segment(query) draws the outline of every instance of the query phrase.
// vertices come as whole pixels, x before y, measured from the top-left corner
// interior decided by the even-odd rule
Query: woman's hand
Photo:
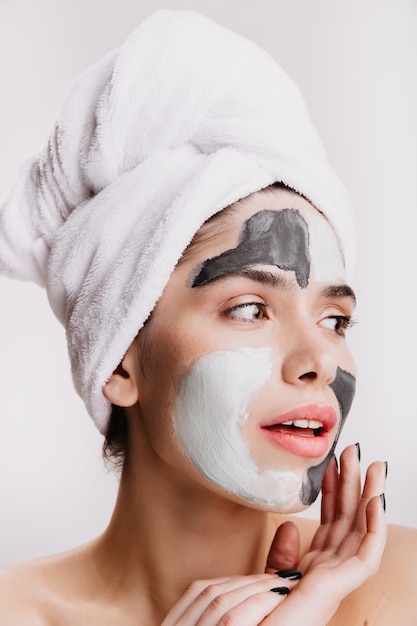
[[[360,477],[359,450],[358,446],[348,446],[341,455],[341,469],[339,474],[334,460],[330,463],[322,487],[322,500],[321,523],[313,539],[310,550],[297,565],[304,577],[278,610],[273,612],[261,623],[270,626],[298,626],[304,611],[309,626],[320,626],[327,624],[342,600],[355,589],[361,585],[378,570],[386,539],[385,500],[383,495],[385,486],[386,464],[379,462],[373,463],[368,469],[362,495]],[[285,523],[277,532],[268,557],[267,571],[280,567],[296,567],[295,554],[297,547],[296,529],[292,523]]]
[[[298,581],[290,581],[273,574],[263,574],[248,576],[226,577],[217,579],[196,581],[189,586],[163,622],[161,626],[254,626],[263,622],[264,618],[277,608]]]
[[[161,626],[258,626],[298,626],[305,623],[311,626],[325,626],[341,602],[349,593],[362,584],[378,569],[386,538],[386,524],[383,503],[380,495],[384,492],[386,467],[384,463],[373,463],[368,469],[363,493],[361,487],[358,448],[350,445],[341,455],[341,469],[339,474],[334,459],[330,463],[322,487],[322,505],[321,524],[314,536],[310,550],[299,562],[299,544],[298,529],[290,522],[283,524],[277,531],[268,556],[266,574],[249,576],[229,577],[192,583],[171,610]],[[298,569],[304,574],[301,580],[281,579],[274,571],[285,569]]]

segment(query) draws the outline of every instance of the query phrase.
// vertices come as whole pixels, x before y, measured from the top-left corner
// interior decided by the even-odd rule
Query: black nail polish
[[[383,493],[381,494],[380,495],[380,496],[382,504],[384,511],[385,513],[386,511],[386,501],[385,494]]]
[[[286,569],[288,570],[280,570],[275,572],[276,575],[282,578],[284,578],[290,580],[298,580],[302,578],[302,574],[300,571],[296,570]]]
[[[289,593],[289,588],[287,587],[275,587],[269,590],[280,595],[288,595]]]
[[[339,472],[339,463],[336,455],[334,453],[333,455],[334,460],[336,467],[336,468]]]
[[[387,478],[388,472],[388,461],[385,461],[385,478]]]
[[[361,451],[359,442],[358,442],[354,445],[356,445],[358,457],[358,460],[361,461]]]

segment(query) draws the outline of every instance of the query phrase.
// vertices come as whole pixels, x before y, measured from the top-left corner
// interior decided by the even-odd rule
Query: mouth
[[[338,417],[334,408],[328,405],[317,405],[309,404],[298,407],[275,418],[268,424],[260,426],[262,430],[273,443],[296,455],[310,458],[323,457],[328,451],[331,432],[338,422]]]

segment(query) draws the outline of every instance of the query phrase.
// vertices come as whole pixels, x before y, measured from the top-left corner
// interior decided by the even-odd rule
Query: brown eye
[[[255,303],[245,303],[237,305],[228,310],[228,315],[234,319],[246,321],[254,321],[265,318],[265,303]]]
[[[321,321],[321,326],[333,331],[340,336],[344,336],[346,331],[352,324],[351,318],[348,316],[339,315],[341,316],[331,316],[326,318]]]

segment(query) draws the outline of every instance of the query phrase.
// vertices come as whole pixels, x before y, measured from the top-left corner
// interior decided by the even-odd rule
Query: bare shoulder
[[[375,593],[381,601],[377,624],[383,626],[397,623],[403,626],[414,626],[417,622],[417,596],[416,592],[417,582],[417,530],[400,526],[390,526],[388,532],[388,539],[380,569],[374,580]],[[376,589],[384,583],[385,594],[382,599]]]
[[[84,571],[88,569],[85,565],[88,548],[84,547],[73,551],[52,557],[37,560],[0,569],[0,626],[62,626],[85,623],[85,616],[88,611],[84,606],[84,598],[80,590],[86,587],[83,579]]]
[[[95,554],[95,546],[98,542],[94,541],[86,545],[66,553],[11,567],[0,570],[0,626],[86,626],[112,626],[116,624],[131,624],[132,622],[121,599],[117,585],[112,591],[110,581],[101,576]]]
[[[0,623],[4,626],[18,626],[22,624],[29,626],[48,626],[53,623],[47,620],[46,602],[47,596],[46,590],[43,588],[39,574],[38,569],[33,563],[28,565],[14,566],[0,570]]]

